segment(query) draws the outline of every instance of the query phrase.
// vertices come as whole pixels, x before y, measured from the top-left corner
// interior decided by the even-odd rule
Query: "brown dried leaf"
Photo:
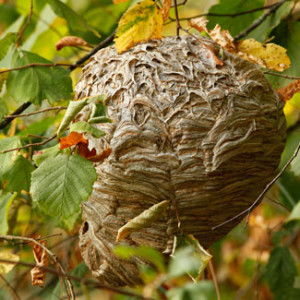
[[[161,10],[162,15],[163,19],[163,22],[167,21],[169,17],[169,13],[172,1],[173,0],[164,0],[162,9]]]
[[[124,238],[128,235],[134,232],[149,226],[151,224],[160,218],[165,211],[169,205],[170,200],[165,200],[161,202],[152,206],[148,209],[144,211],[140,214],[131,220],[119,229],[117,235],[116,242],[118,242]]]
[[[221,28],[219,24],[217,24],[214,29],[209,32],[210,37],[215,41],[221,46],[230,52],[235,52],[236,50],[236,45],[234,44],[234,40],[228,30],[221,30]]]
[[[209,32],[206,25],[207,25],[208,21],[209,22],[206,17],[198,17],[200,18],[195,18],[190,20],[189,23],[190,26],[194,28],[200,32],[204,31],[209,34]]]
[[[44,267],[48,266],[48,253],[43,248],[36,244],[35,244],[31,247],[33,247],[33,251],[34,257],[36,261],[36,266],[31,270],[32,284],[33,285],[39,285],[40,287],[44,287],[46,276],[46,271],[40,268],[40,267]],[[42,245],[46,246],[47,245],[47,241],[39,241]]]
[[[61,39],[61,40],[56,43],[56,50],[58,51],[63,48],[66,47],[73,47],[82,46],[91,47],[91,45],[81,38],[76,36],[66,36]]]
[[[88,144],[88,141],[84,138],[83,133],[80,133],[73,131],[66,137],[60,138],[59,140],[60,146],[60,150],[71,147],[71,146],[79,144],[79,143]]]
[[[285,102],[291,99],[295,93],[296,93],[300,91],[300,80],[298,80],[291,83],[284,87],[277,89],[277,91],[281,99]]]

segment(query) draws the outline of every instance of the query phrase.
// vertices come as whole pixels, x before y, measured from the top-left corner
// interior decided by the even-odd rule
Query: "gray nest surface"
[[[98,177],[89,200],[83,204],[83,223],[80,234],[80,247],[84,260],[99,280],[112,286],[135,285],[141,282],[139,275],[139,265],[146,262],[136,257],[126,262],[113,254],[115,246],[124,244],[133,246],[146,245],[156,248],[167,255],[171,253],[175,236],[184,233],[193,234],[204,247],[208,247],[228,233],[242,218],[236,220],[214,230],[212,228],[235,216],[252,204],[276,171],[284,145],[286,124],[281,101],[257,66],[222,50],[224,65],[217,65],[210,48],[218,55],[220,47],[212,41],[205,38],[196,39],[187,35],[154,40],[141,44],[122,54],[118,54],[113,46],[100,50],[85,67],[76,88],[77,98],[103,94],[107,96],[108,115],[114,122],[94,125],[107,133],[100,140],[89,136],[89,148],[95,148],[98,154],[108,147],[112,150],[111,156],[96,165]],[[169,207],[161,218],[142,230],[134,232],[120,242],[116,243],[118,229],[145,210],[164,200],[170,200]],[[76,120],[85,120],[89,114],[90,107],[86,107]],[[178,220],[182,223],[179,229]]]

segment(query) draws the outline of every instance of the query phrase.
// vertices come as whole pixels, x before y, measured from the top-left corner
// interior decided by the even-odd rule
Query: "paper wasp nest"
[[[100,281],[113,286],[139,284],[139,265],[144,262],[137,257],[127,261],[119,259],[112,252],[116,245],[148,245],[170,255],[175,235],[179,235],[178,218],[181,223],[181,231],[195,235],[203,247],[208,247],[228,233],[242,218],[235,220],[215,230],[211,228],[231,218],[250,206],[275,173],[284,146],[285,132],[285,119],[282,111],[283,105],[257,66],[236,56],[223,51],[224,66],[217,66],[211,51],[203,45],[211,47],[217,55],[222,52],[215,43],[207,39],[197,40],[193,37],[183,36],[149,41],[119,55],[113,46],[100,50],[83,69],[83,73],[76,89],[77,98],[102,94],[107,96],[108,115],[114,122],[95,125],[107,134],[101,139],[89,138],[89,147],[95,147],[98,153],[109,147],[112,151],[108,158],[96,164],[98,176],[93,192],[88,201],[83,204],[83,223],[80,234],[80,246],[83,257],[89,267]],[[118,229],[145,210],[164,200],[170,200],[170,205],[161,218],[142,230],[132,233],[120,242],[116,243]],[[79,118],[88,113],[88,106]]]

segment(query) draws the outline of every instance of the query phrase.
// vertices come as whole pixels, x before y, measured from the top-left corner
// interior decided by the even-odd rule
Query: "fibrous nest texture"
[[[175,236],[184,233],[193,234],[203,246],[208,247],[228,233],[241,219],[235,220],[212,231],[212,228],[231,218],[250,206],[275,173],[284,144],[285,132],[285,120],[282,110],[283,105],[257,66],[218,48],[214,42],[204,38],[184,37],[170,37],[141,44],[119,56],[113,46],[100,50],[83,69],[83,73],[76,89],[77,98],[103,94],[107,96],[108,115],[114,122],[95,125],[107,134],[101,139],[89,138],[89,148],[95,148],[99,154],[109,147],[112,151],[109,157],[96,165],[98,176],[91,196],[83,206],[83,224],[80,234],[80,245],[84,260],[99,280],[110,285],[134,285],[140,282],[139,265],[144,262],[137,257],[125,262],[112,254],[115,246],[121,244],[152,246],[162,252],[170,254]],[[132,233],[120,242],[116,243],[118,229],[145,210],[164,200],[171,200],[168,209],[160,218],[146,228]],[[217,66],[211,50],[225,62]],[[89,113],[89,106],[77,118],[84,119]]]

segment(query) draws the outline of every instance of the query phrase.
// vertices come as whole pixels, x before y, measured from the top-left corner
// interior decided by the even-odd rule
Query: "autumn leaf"
[[[46,271],[40,268],[48,266],[48,254],[40,245],[36,244],[35,244],[31,247],[33,247],[33,252],[36,263],[36,266],[31,270],[32,284],[33,285],[39,285],[40,287],[44,287],[46,276]],[[47,241],[39,241],[39,243],[45,246],[47,245]]]
[[[74,47],[81,46],[92,47],[91,45],[81,38],[76,36],[65,36],[56,43],[56,50],[60,51],[59,50],[65,47]]]
[[[95,162],[100,162],[107,158],[108,158],[112,151],[111,148],[108,147],[101,152],[101,153],[97,155],[95,149],[89,150],[88,145],[80,142],[78,145],[78,154],[84,157],[90,161]]]
[[[163,19],[163,22],[167,21],[169,17],[169,13],[172,2],[172,0],[164,0],[162,9],[161,10],[162,15]]]
[[[162,36],[163,18],[161,12],[156,5],[152,0],[145,0],[138,3],[133,6],[124,14],[120,20],[115,37],[115,46],[119,54],[129,49],[138,43],[147,41],[150,39],[160,39]]]
[[[84,137],[82,133],[77,133],[79,132],[72,131],[67,137],[63,137],[59,139],[60,146],[60,150],[71,147],[71,146],[76,145],[80,143],[86,144],[88,143],[86,139]]]
[[[298,80],[291,83],[284,87],[277,89],[277,91],[281,99],[285,102],[291,99],[295,93],[299,92],[300,90],[300,80]]]
[[[124,238],[128,235],[134,232],[149,226],[151,224],[160,218],[165,211],[169,205],[169,200],[165,200],[161,202],[152,206],[148,209],[142,212],[142,213],[131,220],[119,229],[118,232],[116,240],[118,242]]]
[[[5,260],[9,261],[18,262],[19,260],[19,256],[11,253],[5,252],[0,252],[0,260]],[[3,262],[0,261],[0,274],[6,274],[12,270],[15,265],[16,264]]]

